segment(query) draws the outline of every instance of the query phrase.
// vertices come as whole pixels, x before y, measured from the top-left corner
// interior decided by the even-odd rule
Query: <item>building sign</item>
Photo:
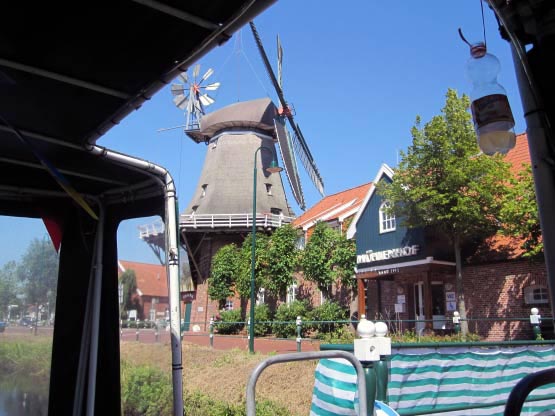
[[[375,251],[369,250],[363,254],[357,255],[357,264],[370,263],[385,260],[393,259],[403,257],[407,257],[417,255],[419,250],[419,245],[411,245],[413,246],[408,246],[379,251],[373,252]]]
[[[446,299],[446,307],[447,311],[454,311],[457,309],[456,306],[456,293],[451,291],[445,293]]]
[[[193,300],[195,300],[196,291],[182,291],[181,294],[181,300],[185,303],[192,303]]]

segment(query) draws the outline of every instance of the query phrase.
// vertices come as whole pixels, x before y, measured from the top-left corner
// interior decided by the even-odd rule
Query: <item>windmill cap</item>
[[[274,132],[274,119],[277,113],[277,108],[269,98],[263,98],[250,101],[236,103],[225,107],[217,111],[208,114],[202,117],[201,122],[201,133],[210,138],[222,131],[227,129],[244,128],[252,128],[270,132]]]
[[[472,57],[475,58],[480,58],[484,56],[487,52],[487,50],[486,46],[483,42],[479,42],[475,44],[473,44],[470,48],[470,52]]]

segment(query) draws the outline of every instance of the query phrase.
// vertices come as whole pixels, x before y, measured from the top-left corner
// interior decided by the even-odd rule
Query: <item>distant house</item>
[[[438,236],[421,229],[410,229],[403,226],[401,220],[385,210],[387,204],[372,186],[368,192],[360,209],[347,231],[347,238],[356,238],[357,250],[358,312],[374,319],[400,320],[405,322],[397,330],[411,329],[419,331],[426,327],[438,331],[448,330],[457,306],[457,295],[454,258],[449,244]],[[467,256],[463,265],[464,289],[469,329],[489,340],[500,340],[531,336],[530,323],[506,320],[530,316],[530,307],[538,307],[544,317],[552,314],[547,294],[547,275],[544,261],[534,262],[522,258],[519,241],[496,235],[484,241],[482,255]],[[530,163],[526,134],[517,135],[516,147],[506,155],[506,159],[512,166],[513,173],[521,169],[523,163]],[[394,180],[393,170],[386,165],[382,165],[373,183]]]
[[[142,308],[139,319],[153,321],[160,318],[165,318],[169,317],[169,305],[168,290],[166,274],[166,269],[164,265],[135,262],[120,260],[118,263],[118,278],[127,270],[133,270],[136,276],[137,288],[136,295]]]

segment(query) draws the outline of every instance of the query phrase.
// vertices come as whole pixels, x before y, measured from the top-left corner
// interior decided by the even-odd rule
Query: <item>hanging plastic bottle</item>
[[[497,76],[500,70],[500,64],[498,58],[488,52],[483,41],[470,46],[471,58],[467,61],[466,73],[473,86],[470,96],[471,100],[471,109],[479,146],[483,153],[490,155],[498,153],[505,154],[515,146],[516,138],[514,131],[514,120],[505,89],[497,81]]]

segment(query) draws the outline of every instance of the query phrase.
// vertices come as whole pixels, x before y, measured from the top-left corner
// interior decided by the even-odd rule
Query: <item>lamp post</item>
[[[123,284],[120,282],[118,285],[118,291],[119,309],[119,313],[120,333],[120,338],[122,334],[122,314],[123,294]]]
[[[251,276],[250,299],[250,314],[249,337],[249,352],[254,354],[254,345],[255,301],[255,257],[256,235],[256,201],[257,179],[257,158],[258,152],[264,149],[270,152],[273,158],[273,153],[271,149],[265,146],[260,146],[254,153],[253,187],[253,206],[251,239],[252,244],[251,251]],[[274,159],[266,170],[270,173],[275,173],[279,172],[283,169],[278,166],[276,161]]]

